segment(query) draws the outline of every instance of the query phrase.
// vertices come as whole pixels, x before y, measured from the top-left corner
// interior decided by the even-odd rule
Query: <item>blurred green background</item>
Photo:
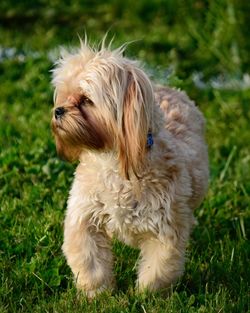
[[[1,0],[0,5],[0,219],[0,262],[1,274],[0,297],[0,312],[187,312],[249,312],[249,287],[250,275],[249,264],[250,194],[250,83],[250,0],[219,0],[186,0],[90,1],[67,1],[51,0],[27,1]],[[86,31],[91,43],[99,42],[107,32],[109,40],[114,36],[114,47],[133,40],[125,52],[128,57],[141,60],[147,72],[155,82],[184,89],[197,104],[206,117],[211,174],[209,192],[204,202],[196,212],[198,224],[194,230],[188,251],[185,275],[173,289],[168,299],[159,294],[145,296],[134,294],[135,265],[139,252],[114,241],[115,269],[118,287],[116,291],[102,295],[89,304],[83,296],[77,297],[70,271],[61,252],[64,212],[75,165],[70,165],[58,159],[50,128],[51,110],[53,103],[53,94],[50,71],[59,55],[59,46],[71,47],[79,44],[78,34],[83,37]]]
[[[91,38],[99,40],[108,30],[116,36],[118,42],[134,40],[139,41],[130,49],[139,57],[153,64],[161,64],[165,66],[173,66],[181,77],[188,77],[195,71],[201,71],[207,77],[218,74],[231,74],[237,77],[244,73],[249,71],[249,15],[250,5],[249,1],[219,0],[221,1],[168,0],[110,1],[61,1],[57,0],[45,1],[26,1],[2,0],[0,5],[1,39],[5,46],[14,46],[22,50],[47,51],[63,44],[74,44],[78,41],[76,34],[82,35],[86,31]]]

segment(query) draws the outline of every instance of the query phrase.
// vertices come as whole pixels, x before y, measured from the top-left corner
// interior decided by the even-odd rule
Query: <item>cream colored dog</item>
[[[138,63],[123,57],[124,46],[114,51],[103,43],[99,50],[89,47],[87,43],[81,42],[81,47],[73,53],[65,52],[56,64],[53,74],[53,84],[55,88],[55,105],[52,123],[58,153],[68,160],[79,160],[69,198],[65,222],[63,251],[74,274],[77,287],[85,292],[89,298],[114,285],[112,253],[110,238],[115,237],[129,245],[140,249],[140,259],[136,286],[141,291],[148,289],[152,291],[170,286],[183,272],[186,246],[194,220],[193,209],[201,203],[208,185],[208,163],[207,150],[204,140],[204,119],[194,103],[182,92],[168,88],[153,85]]]

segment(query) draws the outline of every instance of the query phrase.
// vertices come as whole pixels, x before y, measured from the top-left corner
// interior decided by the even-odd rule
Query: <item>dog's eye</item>
[[[81,96],[78,102],[77,103],[78,106],[84,106],[93,105],[93,103],[89,98],[85,96]]]

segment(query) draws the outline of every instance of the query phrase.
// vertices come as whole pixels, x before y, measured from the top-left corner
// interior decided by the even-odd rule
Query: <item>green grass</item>
[[[0,296],[0,312],[148,312],[250,312],[249,291],[250,271],[249,262],[250,246],[248,242],[250,223],[250,86],[242,84],[244,75],[250,71],[249,51],[250,42],[247,30],[250,7],[246,1],[155,1],[86,1],[81,5],[79,0],[68,4],[53,0],[48,4],[44,1],[32,2],[8,0],[0,3],[0,188],[0,263],[1,273]],[[204,202],[196,212],[198,223],[193,232],[187,252],[187,261],[185,274],[167,298],[159,294],[138,295],[134,294],[135,266],[139,252],[115,241],[113,250],[116,256],[115,269],[118,288],[112,293],[103,294],[90,303],[82,296],[77,295],[70,270],[61,251],[64,215],[68,191],[72,182],[74,167],[58,159],[50,129],[52,94],[49,71],[52,67],[51,55],[56,55],[58,45],[77,45],[77,33],[83,34],[85,29],[93,40],[100,39],[111,26],[110,37],[115,34],[115,47],[126,41],[142,39],[128,47],[127,54],[131,57],[140,58],[155,80],[182,88],[195,100],[207,119],[207,139],[209,147],[211,175],[209,192]],[[198,88],[193,76],[197,73],[203,73],[204,88]],[[216,79],[222,81],[220,88],[213,85]]]

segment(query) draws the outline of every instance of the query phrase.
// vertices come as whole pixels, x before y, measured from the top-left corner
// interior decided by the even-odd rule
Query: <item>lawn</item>
[[[246,1],[220,0],[173,1],[169,0],[107,1],[74,1],[40,0],[33,3],[29,1],[2,0],[0,4],[0,221],[0,264],[1,272],[0,295],[0,313],[27,312],[118,312],[162,313],[171,312],[250,312],[249,296],[250,268],[249,264],[250,246],[248,241],[250,225],[250,43],[249,30],[250,3]],[[159,294],[136,295],[134,289],[138,252],[116,241],[112,247],[116,256],[115,267],[117,288],[114,292],[102,294],[89,303],[84,296],[76,294],[71,274],[61,250],[63,230],[63,223],[68,191],[72,181],[75,164],[65,163],[57,157],[50,124],[53,95],[50,70],[59,54],[59,46],[78,46],[78,34],[83,35],[86,30],[91,42],[100,41],[108,30],[108,38],[115,36],[114,48],[128,41],[136,41],[129,45],[126,54],[142,61],[146,70],[156,82],[184,89],[195,101],[207,119],[206,135],[209,148],[210,162],[210,187],[205,201],[195,212],[198,223],[193,232],[188,249],[185,273],[167,298]]]

